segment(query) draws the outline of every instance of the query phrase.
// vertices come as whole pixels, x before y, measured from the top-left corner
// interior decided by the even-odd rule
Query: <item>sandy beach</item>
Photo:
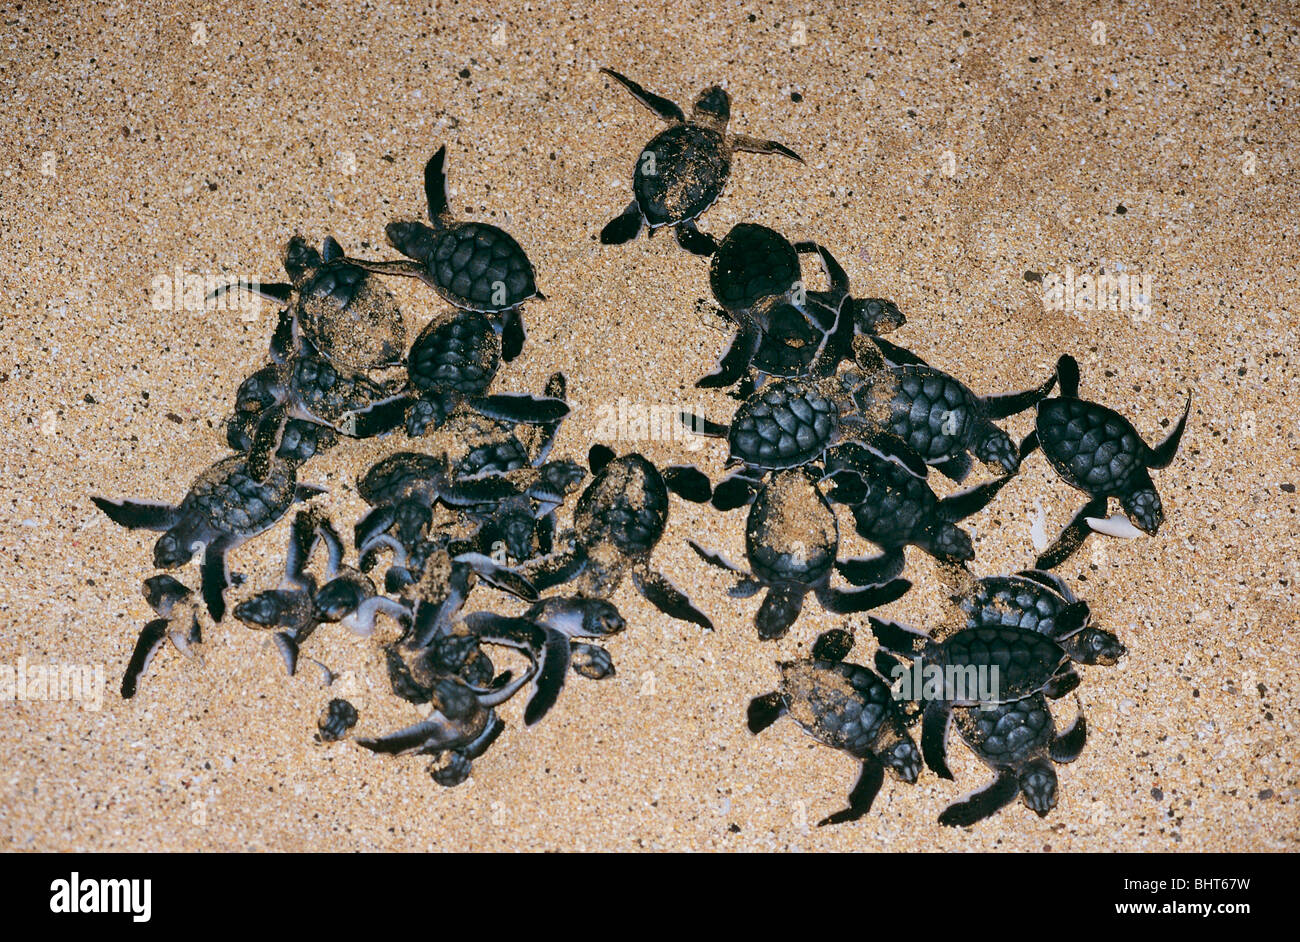
[[[380,1],[347,14],[315,4],[4,4],[0,84],[1,347],[0,666],[84,665],[103,680],[85,699],[0,701],[0,847],[9,850],[740,850],[1295,851],[1300,844],[1297,644],[1300,264],[1296,154],[1300,17],[1285,4],[918,4],[618,3],[490,5],[466,1],[420,8]],[[628,203],[633,162],[659,122],[598,70],[604,65],[685,106],[714,82],[732,95],[731,131],[783,142],[807,161],[738,153],[725,191],[699,225],[719,237],[744,220],[831,247],[862,297],[892,298],[909,320],[892,338],[985,395],[1039,385],[1063,352],[1079,359],[1084,396],[1118,409],[1154,444],[1195,397],[1180,454],[1155,477],[1168,517],[1156,537],[1093,540],[1058,570],[1130,651],[1118,666],[1081,668],[1090,742],[1077,762],[1059,767],[1060,804],[1041,820],[1019,802],[969,831],[940,827],[937,814],[991,775],[954,736],[951,781],[887,779],[871,815],[850,825],[816,828],[853,786],[856,761],[816,743],[786,719],[756,737],[745,728],[745,705],[777,683],[775,661],[803,656],[827,627],[855,630],[854,662],[869,664],[876,645],[862,615],[832,617],[811,602],[784,640],[760,642],[752,625],[758,599],[729,599],[726,578],[687,549],[687,538],[743,560],[744,517],[675,499],[654,564],[714,619],[714,633],[666,617],[625,582],[614,597],[629,629],[607,643],[619,673],[599,683],[574,677],[545,721],[525,730],[518,698],[502,708],[508,729],[457,789],[434,785],[421,757],[393,758],[315,740],[316,718],[332,695],[356,704],[366,736],[415,721],[416,709],[391,695],[379,643],[330,626],[311,637],[309,653],[340,675],[330,690],[310,668],[290,678],[266,637],[227,616],[188,658],[165,646],[129,702],[118,697],[122,669],[151,611],[141,593],[155,535],[116,527],[89,502],[92,494],[178,502],[195,475],[228,452],[224,432],[238,382],[265,362],[276,309],[206,310],[194,296],[234,278],[278,280],[288,239],[336,237],[349,253],[391,259],[384,224],[424,216],[424,161],[445,144],[453,213],[508,228],[529,254],[546,298],[524,306],[528,343],[494,388],[535,392],[562,369],[573,406],[553,453],[581,461],[595,441],[723,478],[726,444],[669,434],[642,441],[632,417],[690,407],[725,420],[736,401],[696,386],[731,338],[709,312],[708,265],[664,234],[606,247],[596,235]],[[1036,523],[1051,537],[1082,503],[1038,454],[967,528],[974,534],[979,576],[1032,566]],[[364,509],[355,477],[403,441],[344,442],[300,471],[346,536]],[[290,518],[233,552],[231,604],[281,579]],[[941,586],[929,556],[907,550],[912,591],[877,614],[923,627],[941,616]],[[1108,273],[1133,288],[1113,311],[1046,288]],[[421,283],[387,279],[414,332],[448,306]],[[473,602],[514,615],[524,606],[485,589]],[[843,555],[871,553],[842,517]],[[1033,427],[1028,412],[1001,423],[1017,441]],[[1059,726],[1075,713],[1069,696],[1055,706]]]

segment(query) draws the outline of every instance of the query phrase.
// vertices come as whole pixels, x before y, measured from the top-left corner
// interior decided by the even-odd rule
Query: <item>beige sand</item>
[[[808,849],[1294,850],[1297,844],[1297,409],[1296,18],[1285,6],[1026,4],[990,13],[959,5],[674,5],[532,3],[533,13],[459,2],[427,15],[387,2],[349,17],[276,2],[237,11],[198,2],[53,11],[49,4],[5,4],[0,80],[0,282],[5,496],[0,504],[0,662],[103,664],[108,688],[98,713],[60,702],[0,703],[0,846],[16,849]],[[832,246],[861,294],[894,298],[911,320],[895,339],[989,393],[1039,383],[1063,350],[1079,356],[1085,395],[1120,407],[1152,441],[1197,391],[1181,456],[1158,480],[1170,517],[1157,539],[1092,541],[1062,571],[1133,651],[1120,669],[1088,668],[1081,694],[1094,734],[1081,760],[1061,770],[1061,805],[1043,821],[1018,804],[968,834],[938,827],[938,811],[989,777],[963,747],[954,748],[955,783],[887,781],[871,818],[839,829],[808,826],[840,805],[856,773],[850,759],[814,744],[787,721],[754,738],[742,724],[748,698],[773,687],[775,658],[796,655],[833,621],[812,605],[784,642],[760,645],[750,621],[758,600],[728,601],[724,581],[683,548],[688,536],[740,558],[743,522],[677,501],[657,563],[718,620],[714,635],[663,617],[625,584],[615,599],[632,627],[609,645],[620,673],[603,684],[575,679],[539,729],[522,730],[517,700],[504,710],[511,727],[460,789],[433,786],[422,763],[312,743],[315,715],[329,695],[309,669],[290,681],[264,638],[231,621],[209,630],[198,661],[164,650],[130,703],[115,696],[121,668],[149,611],[140,595],[153,538],[116,528],[88,503],[90,493],[179,499],[193,475],[225,452],[221,431],[237,382],[262,362],[275,315],[152,309],[153,280],[181,273],[277,278],[283,245],[294,231],[388,258],[382,225],[422,214],[421,167],[445,143],[455,212],[508,226],[530,253],[549,301],[527,305],[527,356],[503,371],[500,388],[538,390],[551,370],[566,370],[577,406],[556,453],[582,456],[610,404],[692,404],[725,418],[732,400],[692,389],[728,339],[695,305],[708,296],[707,267],[665,237],[600,248],[594,234],[628,202],[630,166],[657,123],[595,70],[606,64],[685,104],[715,80],[733,93],[733,130],[786,142],[809,162],[743,154],[704,227],[718,234],[747,219]],[[1028,566],[1036,502],[1052,535],[1079,503],[1038,456],[972,525],[982,574]],[[307,650],[336,668],[369,733],[413,715],[392,702],[373,646],[338,629],[315,635]],[[1034,274],[1116,270],[1150,277],[1151,313],[1046,310]],[[308,466],[303,477],[332,490],[322,505],[348,526],[362,508],[351,482],[374,450],[346,445]],[[232,601],[277,579],[285,524],[234,554],[248,581]],[[939,610],[932,564],[909,550],[916,591],[883,613],[922,624]],[[631,442],[659,464],[686,457],[719,476],[721,446]],[[443,307],[419,285],[392,283],[415,329]],[[854,658],[870,658],[873,642],[861,632]]]

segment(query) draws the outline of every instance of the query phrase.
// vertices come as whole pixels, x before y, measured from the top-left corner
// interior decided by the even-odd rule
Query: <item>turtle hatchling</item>
[[[947,737],[953,707],[1012,702],[1042,692],[1055,699],[1074,689],[1080,680],[1063,648],[1052,639],[1028,628],[998,626],[956,629],[940,628],[931,637],[897,623],[868,616],[872,630],[883,648],[913,660],[912,671],[900,665],[895,680],[904,680],[903,699],[923,702],[921,748],[927,766],[942,778],[953,778],[946,764]]]
[[[454,220],[449,206],[445,173],[446,149],[444,145],[429,159],[423,175],[430,225],[415,221],[392,222],[384,229],[390,244],[410,260],[383,262],[349,257],[349,263],[373,272],[419,278],[453,306],[462,309],[501,315],[505,360],[510,361],[518,355],[525,338],[518,307],[532,298],[544,298],[537,288],[534,269],[523,249],[508,232],[485,222]]]
[[[803,159],[787,147],[776,142],[726,133],[730,115],[730,96],[718,85],[704,90],[696,100],[689,120],[678,104],[649,92],[622,74],[607,68],[600,70],[624,86],[635,99],[670,125],[654,137],[638,156],[633,181],[634,199],[621,214],[603,228],[599,238],[603,244],[622,244],[635,238],[647,226],[651,232],[665,226],[674,226],[680,245],[697,254],[710,255],[715,243],[695,230],[695,220],[718,199],[728,179],[733,152],[779,154],[803,163]]]
[[[1036,568],[1044,570],[1060,565],[1078,549],[1094,529],[1107,527],[1102,520],[1106,515],[1109,498],[1116,497],[1129,520],[1141,531],[1155,535],[1164,519],[1163,505],[1149,472],[1170,466],[1178,450],[1190,411],[1192,397],[1190,392],[1182,415],[1169,435],[1155,448],[1148,446],[1128,419],[1107,407],[1078,398],[1079,368],[1074,358],[1065,354],[1058,362],[1059,396],[1038,402],[1035,430],[1026,439],[1021,450],[1024,457],[1040,446],[1055,472],[1069,485],[1083,492],[1089,498],[1053,542],[1037,559]]]
[[[763,640],[783,637],[798,618],[807,594],[813,593],[826,611],[839,614],[862,612],[898,599],[912,586],[907,580],[891,578],[897,573],[882,575],[876,559],[837,559],[839,535],[835,514],[809,472],[801,469],[777,473],[758,493],[750,508],[746,528],[746,556],[753,574],[743,574],[728,594],[745,599],[764,589],[768,591],[755,617],[755,624]],[[708,563],[736,574],[741,571],[721,556],[688,541],[697,554]],[[859,589],[845,591],[832,588],[830,582],[833,570]]]
[[[213,620],[221,622],[225,611],[224,591],[230,582],[226,559],[228,553],[249,539],[272,527],[288,510],[292,504],[323,492],[322,488],[297,483],[295,465],[270,455],[267,475],[259,481],[250,473],[244,456],[236,455],[221,459],[197,477],[181,504],[171,505],[148,501],[113,500],[95,496],[91,500],[113,521],[128,528],[164,531],[154,545],[154,563],[158,568],[172,570],[187,564],[202,547],[201,582],[202,597]]]
[[[997,775],[991,784],[945,809],[938,818],[941,824],[949,826],[970,826],[992,815],[1020,796],[1028,808],[1043,818],[1057,803],[1057,775],[1052,763],[1070,763],[1080,755],[1086,743],[1087,731],[1084,715],[1080,712],[1074,723],[1058,736],[1046,697],[1039,693],[1025,698],[984,709],[976,707],[960,708],[954,711],[954,723],[961,737],[981,761]]]
[[[315,508],[297,513],[292,530],[289,551],[286,555],[286,577],[289,587],[264,591],[235,605],[234,616],[251,628],[275,629],[274,640],[290,676],[296,672],[300,647],[322,623],[339,623],[358,635],[368,635],[373,631],[376,614],[383,613],[401,623],[409,622],[409,611],[398,603],[378,593],[373,582],[367,575],[343,564],[345,549],[330,520]],[[306,569],[317,546],[323,543],[326,548],[325,581],[320,584]]]
[[[819,821],[819,826],[856,820],[868,813],[882,785],[886,766],[905,782],[915,783],[921,770],[921,757],[896,706],[889,684],[868,668],[843,661],[854,644],[849,632],[836,628],[821,635],[814,645],[811,658],[780,663],[781,684],[778,690],[753,698],[748,708],[748,727],[754,735],[760,732],[788,713],[806,733],[821,743],[846,752],[861,762],[860,776],[849,796],[849,806]]]
[[[145,580],[142,589],[147,602],[159,617],[147,623],[138,636],[121,683],[121,694],[124,699],[132,698],[137,691],[139,681],[165,640],[170,640],[177,649],[186,655],[190,653],[190,646],[201,642],[201,631],[196,607],[192,601],[193,591],[170,575],[158,574]]]
[[[522,566],[520,572],[540,591],[572,580],[579,595],[592,598],[609,598],[629,571],[638,590],[646,599],[668,615],[712,630],[712,623],[667,578],[650,567],[650,557],[666,530],[670,491],[697,503],[707,500],[711,491],[706,477],[692,466],[675,466],[662,473],[641,454],[633,453],[619,457],[605,445],[595,445],[589,451],[589,466],[593,477],[576,502],[569,541],[572,546]]]

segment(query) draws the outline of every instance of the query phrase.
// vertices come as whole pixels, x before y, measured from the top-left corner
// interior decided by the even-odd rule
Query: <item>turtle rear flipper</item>
[[[127,500],[113,500],[92,495],[91,501],[114,522],[129,529],[145,529],[155,531],[166,531],[175,526],[180,517],[179,509],[175,506],[159,502]]]
[[[786,146],[775,141],[761,139],[743,135],[733,135],[729,140],[734,151],[760,154],[779,155],[787,157],[801,163],[805,163],[804,159],[791,149]]]
[[[900,576],[905,567],[905,555],[901,549],[891,549],[872,557],[837,560],[834,567],[847,581],[856,586],[881,586]]]
[[[675,228],[675,233],[678,244],[692,254],[704,257],[711,257],[717,251],[717,242],[710,234],[700,231],[691,219],[678,224]]]
[[[699,625],[707,630],[712,631],[714,627],[710,619],[696,608],[686,595],[661,574],[651,569],[645,568],[633,572],[634,583],[643,596],[660,610],[671,617]]]
[[[1147,464],[1149,468],[1158,470],[1168,467],[1177,453],[1186,425],[1189,416],[1192,399],[1192,394],[1190,390],[1183,414],[1173,430],[1157,447],[1148,449]]]
[[[125,700],[135,696],[139,679],[146,671],[160,647],[166,639],[169,622],[166,618],[158,618],[146,623],[136,640],[134,648],[124,673],[121,685],[121,695]]]
[[[714,438],[726,438],[729,432],[729,426],[716,423],[704,417],[688,411],[682,411],[679,415],[679,420],[688,431],[700,436]]]
[[[603,244],[610,245],[623,244],[636,238],[643,228],[644,220],[637,202],[633,201],[622,213],[604,226],[600,234],[600,240]]]
[[[226,557],[230,542],[228,538],[219,537],[207,543],[201,565],[201,593],[208,611],[214,622],[219,622],[224,618],[225,608],[224,591],[230,585],[230,580]]]
[[[787,712],[787,705],[784,697],[776,692],[771,692],[752,699],[747,710],[747,722],[750,733],[757,734],[770,726]]]
[[[952,780],[953,776],[946,763],[947,744],[951,715],[950,705],[945,701],[931,700],[926,703],[922,717],[921,749],[926,765],[941,778]]]
[[[716,370],[697,381],[695,385],[700,388],[724,388],[734,384],[743,378],[757,351],[762,337],[757,328],[747,320],[741,324],[730,345],[719,361]]]
[[[675,465],[664,469],[663,476],[665,483],[671,492],[693,503],[707,503],[712,495],[712,486],[707,476],[697,468],[691,465]]]
[[[501,358],[503,362],[509,363],[516,359],[522,351],[526,338],[526,333],[521,313],[516,306],[501,313]],[[542,298],[542,293],[538,292],[537,297]]]
[[[1087,521],[1087,517],[1100,517],[1105,514],[1108,500],[1104,497],[1097,497],[1085,504],[1062,530],[1052,545],[1039,555],[1035,562],[1035,568],[1039,570],[1049,570],[1063,563],[1078,550],[1093,531]]]
[[[1058,378],[1055,371],[1045,382],[1034,388],[1016,392],[980,397],[989,418],[995,420],[1003,419],[1019,413],[1035,405],[1049,394],[1056,384]]]
[[[962,452],[934,465],[935,469],[954,482],[960,483],[964,481],[972,469],[973,462],[969,452]]]
[[[884,778],[884,767],[878,758],[873,755],[863,759],[860,776],[849,796],[849,807],[826,817],[818,822],[818,826],[843,823],[859,819],[867,814],[882,786]]]
[[[896,600],[906,594],[913,585],[908,579],[896,578],[886,583],[848,591],[825,589],[818,591],[819,601],[827,611],[837,614],[851,614],[867,611]]]
[[[908,656],[914,655],[920,652],[923,646],[929,639],[925,634],[898,622],[882,620],[870,615],[868,621],[871,629],[878,642],[886,649]]]
[[[966,799],[948,806],[939,817],[939,824],[954,827],[968,827],[991,816],[1014,801],[1021,791],[1016,774],[1012,770],[1004,769],[999,771],[996,779],[989,785],[971,795]]]
[[[812,654],[814,659],[831,661],[837,663],[842,661],[852,649],[855,639],[851,633],[843,629],[831,629],[818,636],[813,645]]]
[[[612,658],[606,649],[598,645],[573,641],[571,645],[571,666],[575,673],[592,680],[600,680],[615,676],[616,672]]]
[[[753,500],[759,484],[751,479],[739,474],[734,474],[723,480],[713,491],[711,502],[713,507],[718,511],[726,512],[748,504]]]
[[[1076,760],[1085,747],[1087,738],[1087,727],[1085,715],[1081,711],[1071,726],[1065,732],[1054,738],[1049,747],[1049,752],[1052,760],[1059,763],[1067,763]]]
[[[681,108],[670,100],[656,94],[649,92],[636,82],[611,69],[602,67],[600,71],[619,82],[637,101],[666,121],[673,122],[682,122],[686,119]]]

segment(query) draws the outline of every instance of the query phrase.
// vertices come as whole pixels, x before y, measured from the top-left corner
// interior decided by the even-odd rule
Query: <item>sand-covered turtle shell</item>
[[[420,391],[453,392],[469,396],[482,395],[489,387],[500,364],[500,343],[490,321],[484,314],[471,311],[459,311],[431,321],[421,332],[412,346],[408,359],[408,370],[411,384]]]
[[[297,311],[299,327],[322,355],[345,369],[368,370],[389,367],[400,362],[407,345],[407,334],[403,317],[394,297],[382,283],[357,266],[336,261],[324,265],[300,287]]]
[[[653,228],[693,219],[706,210],[720,195],[730,170],[730,157],[723,134],[711,129],[691,124],[674,124],[655,136],[638,156],[633,185],[636,201],[648,224]]]
[[[781,692],[790,715],[803,729],[822,743],[861,757],[871,753],[882,727],[893,708],[893,697],[890,689],[875,673],[864,667],[848,663],[814,659],[782,664]]]
[[[287,511],[295,499],[296,471],[293,464],[274,457],[270,462],[270,470],[264,481],[256,481],[247,471],[245,455],[233,455],[219,461],[197,478],[180,507],[180,516],[196,518],[220,533],[242,539],[256,535],[273,526]]]
[[[767,582],[793,582],[812,585],[823,579],[834,565],[838,544],[838,529],[834,512],[816,486],[804,472],[795,470],[779,473],[759,492],[749,510],[746,529],[746,553],[754,574]]]
[[[1147,447],[1131,423],[1117,412],[1104,406],[1075,398],[1061,397],[1039,402],[1036,424],[1039,441],[1045,455],[1059,476],[1069,484],[1093,496],[1120,495],[1128,489],[1135,473],[1146,468]]]
[[[733,311],[748,309],[762,298],[786,293],[799,279],[801,273],[798,254],[789,241],[778,232],[765,226],[751,223],[740,223],[733,227],[718,247],[711,261],[710,284],[714,297],[723,307]]]
[[[769,383],[745,401],[737,411],[730,426],[729,439],[731,457],[754,467],[774,469],[797,467],[819,456],[831,442],[839,427],[839,412],[836,404],[821,392],[817,385],[799,381],[786,380]]]
[[[372,506],[401,501],[412,497],[425,496],[436,486],[435,481],[445,473],[446,465],[443,459],[428,454],[402,451],[394,453],[380,460],[360,476],[357,481],[357,490],[362,499]]]
[[[860,476],[865,486],[864,499],[849,505],[859,534],[883,546],[904,545],[929,533],[937,520],[938,499],[923,478],[917,477],[896,461],[889,460],[856,442],[845,442],[835,446],[826,453],[825,470],[828,475],[841,470],[853,471]]]
[[[574,525],[581,541],[590,548],[608,542],[625,555],[637,555],[650,552],[662,536],[666,525],[669,504],[667,487],[658,469],[640,454],[629,454],[612,460],[598,473],[578,499],[574,513]]]

